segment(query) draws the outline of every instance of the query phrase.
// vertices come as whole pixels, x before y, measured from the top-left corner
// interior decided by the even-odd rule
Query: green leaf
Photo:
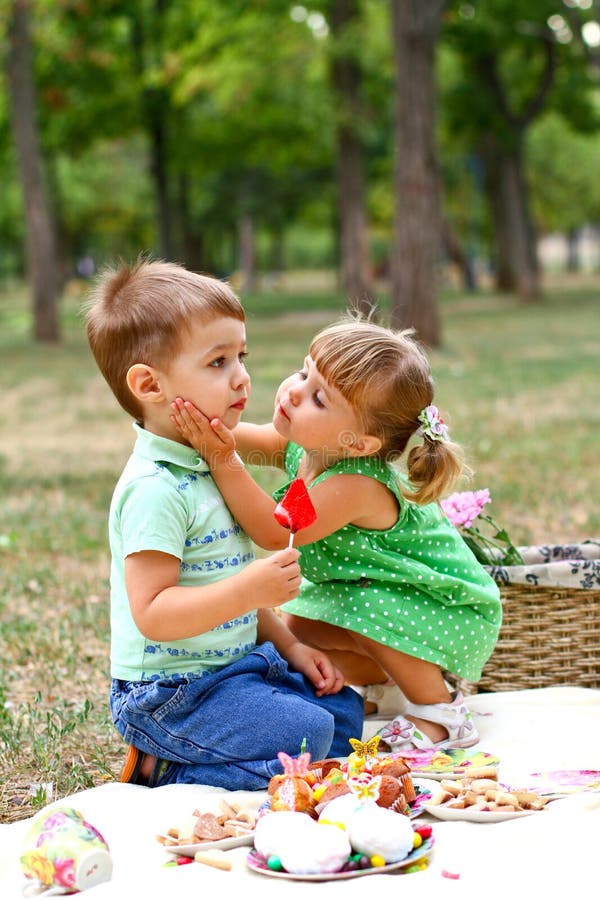
[[[489,565],[490,559],[486,553],[477,543],[474,539],[467,535],[463,535],[463,539],[467,545],[471,550],[478,561],[485,565]]]
[[[507,550],[504,556],[504,565],[523,565],[524,561],[519,551],[511,544]]]

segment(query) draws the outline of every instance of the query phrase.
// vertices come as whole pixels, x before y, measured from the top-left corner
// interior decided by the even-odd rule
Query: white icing
[[[301,840],[290,840],[279,855],[283,867],[287,872],[295,874],[334,873],[340,870],[351,853],[351,847],[346,833],[341,829],[335,826],[317,824],[313,820],[309,819],[315,827],[302,834]]]
[[[335,798],[325,805],[319,816],[319,823],[325,823],[323,822],[342,825],[347,831],[349,821],[353,815],[360,807],[360,802],[353,793],[348,793]]]
[[[281,856],[281,852],[288,842],[300,840],[305,831],[316,823],[305,813],[289,811],[279,811],[281,812],[268,813],[258,818],[255,829],[254,844],[256,850],[267,858],[272,855]]]
[[[414,833],[409,818],[403,815],[373,804],[364,807],[352,816],[348,826],[348,834],[353,850],[368,856],[379,855],[388,863],[399,861],[403,859],[412,851],[414,844]]]
[[[339,871],[352,853],[359,853],[369,857],[380,856],[388,863],[401,861],[413,850],[414,834],[409,817],[380,807],[372,799],[363,804],[353,795],[343,795],[328,803],[317,822],[305,813],[284,811],[265,814],[258,819],[255,832],[254,846],[264,857],[278,856],[285,871],[295,874],[330,873]]]

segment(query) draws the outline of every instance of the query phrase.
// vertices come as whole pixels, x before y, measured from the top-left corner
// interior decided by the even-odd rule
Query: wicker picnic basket
[[[486,567],[499,585],[503,608],[503,620],[497,644],[477,683],[449,677],[450,681],[466,694],[527,689],[563,685],[570,685],[600,689],[600,541],[587,541],[581,544],[566,546],[519,547],[525,566]]]

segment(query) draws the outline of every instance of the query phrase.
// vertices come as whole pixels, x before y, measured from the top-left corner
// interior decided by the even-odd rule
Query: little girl
[[[275,493],[275,501],[256,484],[241,461],[285,468],[289,478],[303,477],[317,513],[316,522],[295,535],[304,580],[298,597],[282,606],[287,625],[300,640],[327,652],[352,686],[393,682],[408,700],[405,710],[379,730],[383,744],[394,750],[470,747],[480,739],[460,692],[451,695],[444,677],[444,670],[475,682],[495,646],[501,622],[499,590],[447,519],[437,502],[452,486],[463,470],[461,449],[449,440],[448,430],[433,403],[433,385],[427,358],[407,331],[395,332],[370,322],[351,317],[323,330],[313,339],[302,369],[285,379],[277,391],[272,424],[260,426],[241,422],[232,433],[217,418],[210,421],[191,404],[179,398],[172,404],[173,420],[184,438],[204,456],[227,503],[240,525],[261,548],[274,549],[286,546],[290,534],[272,517],[275,504],[285,493],[287,483]],[[395,468],[413,438],[406,457],[407,478]]]

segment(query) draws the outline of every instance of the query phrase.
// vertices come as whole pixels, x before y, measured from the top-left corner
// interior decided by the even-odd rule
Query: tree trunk
[[[461,273],[464,288],[466,291],[473,292],[477,289],[477,283],[475,270],[472,259],[463,247],[458,238],[451,228],[447,220],[442,220],[442,244],[448,259],[458,267]]]
[[[283,272],[285,268],[285,233],[283,225],[281,224],[272,228],[271,233],[270,249],[269,254],[269,267],[273,275],[277,275]]]
[[[373,300],[369,279],[369,262],[365,197],[364,154],[361,132],[362,113],[360,99],[362,76],[359,59],[352,47],[353,40],[351,30],[357,27],[359,16],[359,0],[332,0],[330,8],[330,22],[332,30],[333,44],[330,74],[337,110],[336,137],[340,272],[341,287],[349,304],[367,314],[373,309]]]
[[[54,342],[59,341],[58,306],[59,284],[54,227],[43,177],[43,166],[36,117],[36,100],[32,66],[28,0],[13,0],[9,28],[9,49],[7,59],[7,74],[10,97],[12,127],[23,194],[26,231],[27,276],[31,286],[33,303],[34,335],[36,340]]]
[[[394,327],[414,327],[419,339],[430,347],[440,344],[439,320],[436,295],[437,285],[437,267],[441,236],[440,191],[435,136],[435,97],[434,52],[445,0],[392,0],[393,37],[395,66],[395,120],[394,129],[395,159],[394,182],[395,204],[391,261],[392,323]]]
[[[253,217],[250,214],[246,213],[241,215],[238,221],[238,267],[241,277],[241,289],[247,292],[253,291],[256,286],[255,234],[255,229]]]
[[[177,183],[178,189],[178,200],[176,210],[178,222],[178,239],[177,246],[173,248],[177,259],[181,260],[186,267],[197,272],[205,272],[204,243],[202,234],[198,232],[193,221],[190,206],[190,196],[191,188],[188,173],[184,172],[179,175]]]
[[[168,186],[167,163],[167,134],[164,122],[160,121],[160,117],[152,113],[149,108],[150,117],[147,123],[150,141],[150,170],[155,186],[156,207],[158,230],[158,253],[164,259],[170,259],[172,254],[171,221]]]
[[[581,232],[579,228],[573,228],[568,230],[566,237],[567,245],[567,256],[566,267],[568,272],[572,273],[579,272],[581,268],[580,251],[580,242]]]
[[[529,210],[528,191],[525,182],[520,146],[516,143],[511,151],[502,151],[494,140],[493,146],[488,146],[485,156],[486,164],[486,184],[494,226],[496,270],[496,283],[499,290],[515,292],[522,302],[536,301],[540,296],[540,285],[535,234]]]
[[[142,86],[141,98],[144,127],[148,135],[150,159],[149,168],[155,191],[158,254],[165,259],[170,259],[172,252],[172,229],[169,191],[168,152],[170,101],[168,93],[163,88],[145,85],[149,58],[157,68],[163,63],[162,37],[168,0],[154,0],[146,13],[141,6],[137,10],[132,4],[131,17],[131,37],[134,65]],[[148,21],[144,19],[145,14],[149,16]]]

